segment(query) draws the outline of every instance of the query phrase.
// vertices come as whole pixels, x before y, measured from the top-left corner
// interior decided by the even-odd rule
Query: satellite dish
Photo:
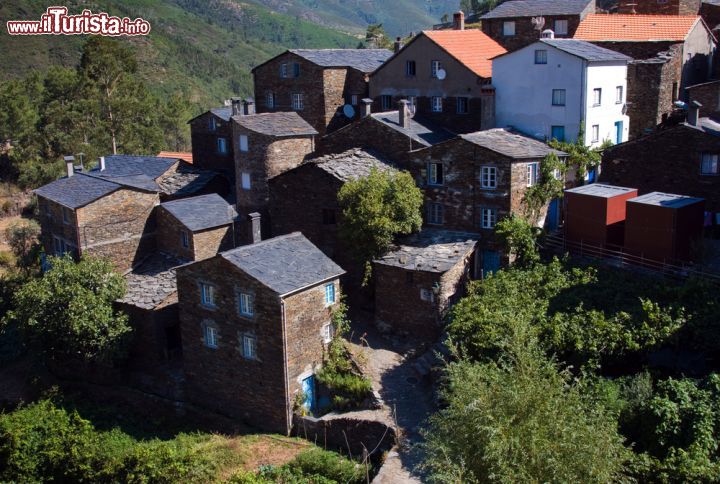
[[[355,110],[353,106],[349,104],[347,104],[343,106],[343,114],[348,118],[353,118],[355,115]]]
[[[445,70],[443,69],[439,69],[438,71],[437,69],[436,75],[439,80],[443,80],[445,79],[447,75]]]

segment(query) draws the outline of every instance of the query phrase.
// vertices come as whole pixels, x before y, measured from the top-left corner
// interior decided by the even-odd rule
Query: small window
[[[216,328],[211,326],[204,326],[204,337],[205,345],[210,348],[218,348],[217,340],[218,332]]]
[[[538,182],[539,172],[539,162],[527,163],[527,187],[533,186]]]
[[[323,209],[322,212],[323,225],[336,225],[336,214],[334,209]]]
[[[246,335],[248,334],[242,336],[242,340],[243,356],[245,359],[254,360],[257,358],[256,347],[256,337],[252,335]]]
[[[593,89],[593,105],[596,106],[600,106],[602,101],[602,89],[600,88],[597,88]]]
[[[617,86],[616,89],[616,104],[622,104],[624,99],[623,94],[623,86]]]
[[[391,109],[392,101],[392,96],[388,95],[382,95],[381,98],[381,107],[383,111],[386,111]]]
[[[241,175],[241,186],[243,190],[250,190],[251,188],[251,180],[250,173],[246,172],[242,172]]]
[[[250,317],[254,315],[254,299],[252,295],[242,292],[238,292],[238,306],[239,314],[242,316]]]
[[[432,104],[432,112],[442,112],[443,108],[443,101],[442,97],[436,96],[435,96],[431,98]]]
[[[431,302],[435,301],[434,300],[434,294],[431,289],[420,288],[420,297],[422,301]]]
[[[468,112],[468,98],[466,97],[458,97],[457,99],[456,110],[457,114],[467,114]]]
[[[412,272],[406,272],[406,277],[405,277],[407,286],[408,285],[413,285],[414,283],[414,273]]]
[[[302,93],[293,93],[292,96],[292,109],[296,111],[303,110],[304,106],[304,102],[303,95]]]
[[[591,142],[598,142],[599,140],[599,125],[592,125],[591,130]]]
[[[300,64],[296,63],[294,63],[293,66],[293,77],[298,78],[300,75]]]
[[[288,76],[288,67],[286,63],[284,63],[280,65],[280,77],[283,78],[287,78]]]
[[[326,306],[331,305],[335,303],[335,287],[334,283],[329,283],[325,285],[325,304]]]
[[[720,173],[718,170],[718,162],[719,154],[703,153],[701,156],[701,175],[717,175]]]
[[[218,138],[217,141],[217,149],[218,153],[223,154],[227,154],[227,139],[225,138]]]
[[[547,64],[547,51],[545,50],[535,50],[535,54],[534,61],[535,59],[535,64]]]
[[[496,209],[492,208],[483,208],[481,211],[482,220],[481,221],[481,227],[484,229],[494,229],[496,222]]]
[[[444,206],[439,203],[431,203],[428,207],[428,218],[427,223],[433,225],[442,225],[444,222]]]
[[[62,213],[63,221],[65,224],[69,224],[70,222],[70,211],[68,208],[64,207],[62,207]]]
[[[52,208],[51,203],[49,200],[45,200],[43,203],[45,213],[48,218],[52,218]]]
[[[672,85],[672,100],[673,102],[677,101],[679,97],[678,82],[674,82]]]
[[[215,307],[215,290],[214,286],[205,283],[201,283],[200,288],[201,286],[201,301],[202,305],[209,307]]]
[[[408,77],[412,77],[416,76],[416,62],[413,60],[410,60],[406,61],[406,76]]]
[[[432,60],[431,63],[431,77],[434,78],[438,78],[438,71],[442,70],[442,65],[440,61],[438,60]]]
[[[248,136],[246,135],[240,135],[239,138],[239,148],[241,152],[246,152],[249,150],[248,143]]]
[[[428,185],[443,185],[444,179],[444,172],[442,163],[429,163],[428,168]]]
[[[357,94],[353,94],[352,96],[351,94],[351,103],[353,106],[357,106],[359,102],[359,97]]]
[[[563,126],[551,126],[551,139],[554,139],[558,141],[564,142],[565,140],[565,127]]]
[[[208,129],[211,131],[215,131],[217,128],[217,124],[216,120],[212,115],[209,119],[208,124]]]
[[[566,106],[566,89],[552,89],[552,106]]]
[[[268,109],[274,109],[275,107],[275,94],[271,92],[266,94],[266,105]]]
[[[189,236],[187,231],[183,230],[181,232],[181,243],[183,248],[189,248]]]
[[[554,23],[554,31],[555,35],[562,36],[567,35],[568,33],[568,20],[555,20]]]
[[[334,327],[331,323],[327,323],[321,327],[321,336],[324,343],[327,344],[331,342],[334,336],[335,330],[334,332]]]
[[[515,34],[515,22],[513,21],[506,21],[504,22],[503,23],[503,36],[514,36]]]
[[[497,168],[489,166],[483,166],[481,169],[481,188],[488,189],[495,189],[497,186]]]

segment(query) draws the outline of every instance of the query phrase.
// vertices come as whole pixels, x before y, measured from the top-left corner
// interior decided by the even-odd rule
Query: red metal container
[[[637,189],[613,186],[595,183],[565,190],[565,235],[566,241],[616,249],[623,245],[624,227],[626,215],[626,201],[638,196]]]

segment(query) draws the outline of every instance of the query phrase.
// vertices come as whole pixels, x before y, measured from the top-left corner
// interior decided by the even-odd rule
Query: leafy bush
[[[361,483],[365,481],[365,473],[363,468],[353,461],[342,457],[335,453],[319,449],[313,449],[299,454],[294,460],[286,465],[291,471],[300,473],[304,475],[311,475],[322,476],[333,481],[341,483]]]
[[[371,382],[365,377],[356,373],[349,353],[342,338],[336,335],[330,343],[323,366],[317,374],[318,381],[327,387],[333,395],[333,407],[337,409],[345,409],[356,406],[366,398],[372,391]]]

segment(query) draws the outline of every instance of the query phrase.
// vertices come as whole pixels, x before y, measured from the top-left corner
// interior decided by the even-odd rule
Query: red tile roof
[[[425,35],[480,77],[488,78],[492,77],[492,58],[507,52],[502,46],[478,29],[467,29],[465,30],[445,30],[423,31]]]
[[[589,14],[581,22],[574,36],[575,39],[590,41],[677,41],[682,42],[700,19],[698,16],[654,15],[595,14]]]
[[[174,158],[179,159],[185,161],[189,163],[193,163],[193,157],[192,153],[186,152],[179,152],[161,151],[157,156],[161,158]]]

